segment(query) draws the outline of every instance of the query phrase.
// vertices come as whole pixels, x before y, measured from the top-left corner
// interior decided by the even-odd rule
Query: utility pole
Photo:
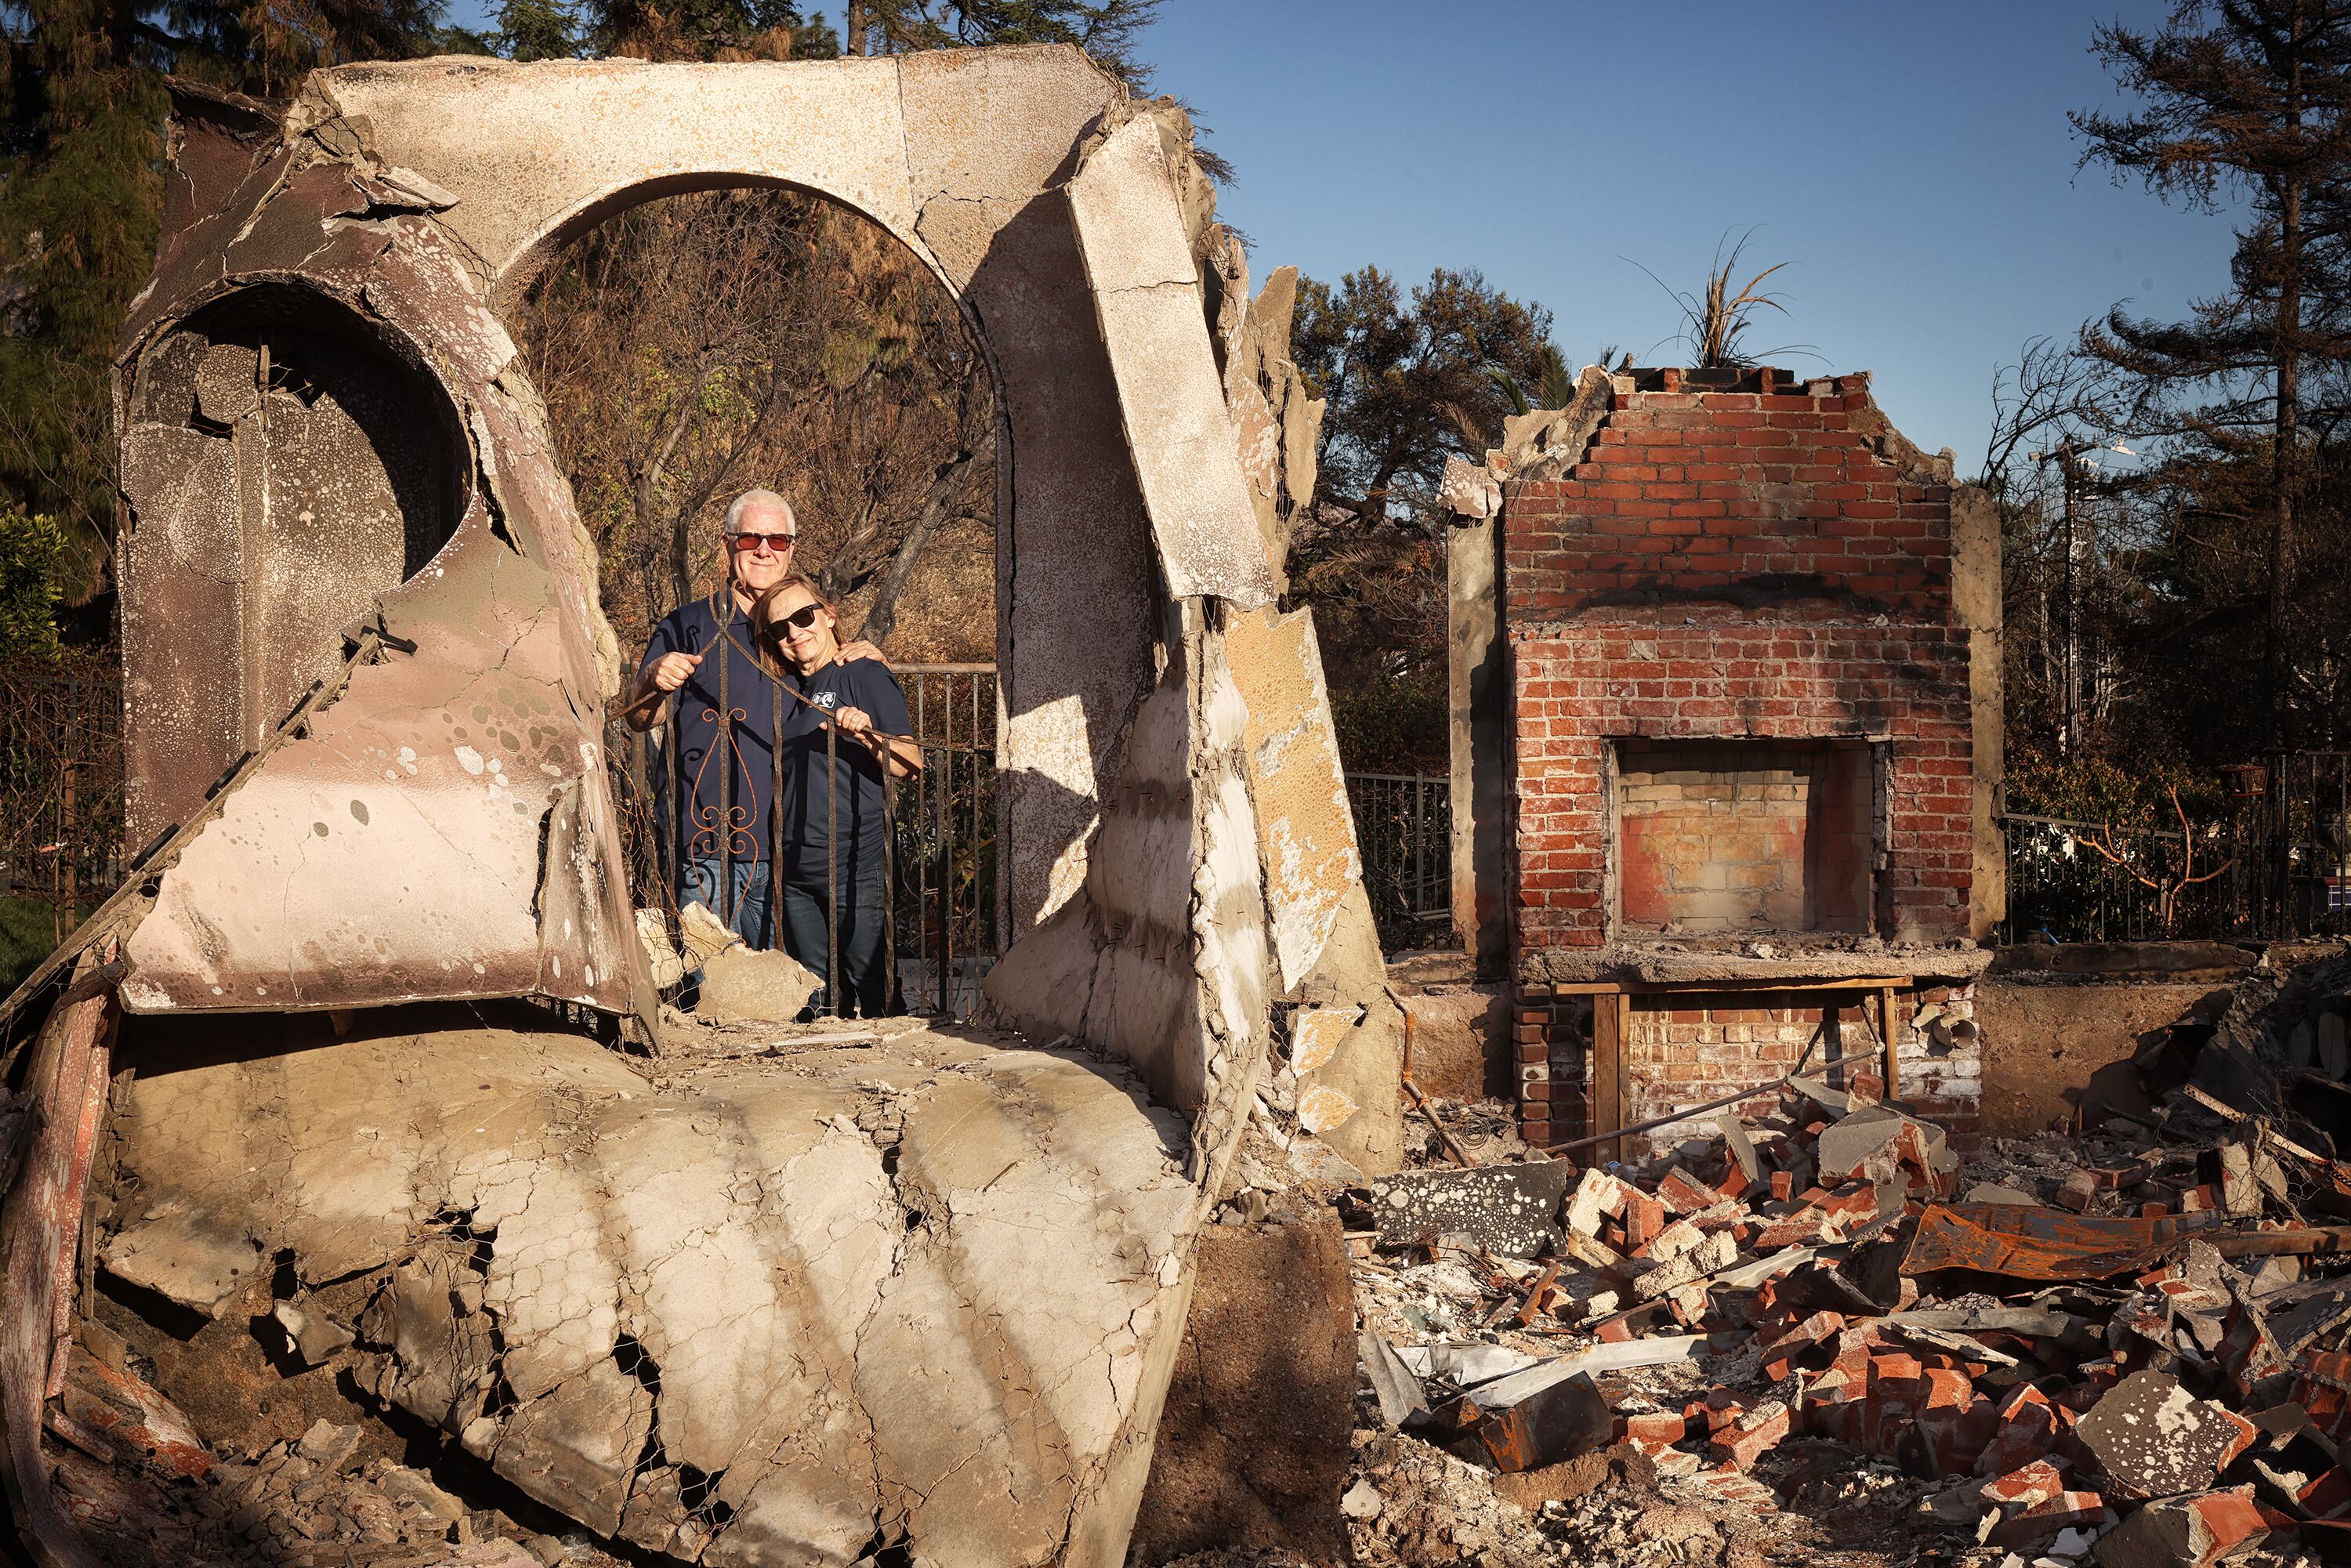
[[[864,56],[867,52],[867,36],[868,28],[866,6],[862,0],[847,0],[845,22],[845,53],[853,56]]]

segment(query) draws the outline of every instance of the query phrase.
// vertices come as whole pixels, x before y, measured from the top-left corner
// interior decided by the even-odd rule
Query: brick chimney
[[[1896,1054],[1841,1071],[1864,1095],[1890,1092],[1964,1123],[1974,1114],[1973,1063],[1934,1054],[1912,1021],[1923,998],[1960,1009],[2001,896],[1991,800],[1999,772],[1998,528],[1988,497],[1953,483],[1949,455],[1927,456],[1896,433],[1873,402],[1865,374],[1812,379],[1757,369],[1586,373],[1577,408],[1561,413],[1542,455],[1503,459],[1494,620],[1506,662],[1504,880],[1524,1129],[1539,1144],[1617,1128],[1776,1077],[1819,1032],[1813,1062],[1858,1051],[1890,1022]]]

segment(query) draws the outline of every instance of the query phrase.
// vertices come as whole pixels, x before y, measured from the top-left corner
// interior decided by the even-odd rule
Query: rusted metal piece
[[[86,1433],[121,1445],[173,1477],[200,1480],[210,1474],[217,1462],[186,1415],[144,1380],[85,1355],[77,1364],[55,1415],[63,1415]]]
[[[1486,1391],[1487,1403],[1480,1403],[1480,1391],[1467,1393],[1437,1414],[1438,1422],[1472,1440],[1499,1472],[1512,1473],[1539,1469],[1606,1445],[1612,1430],[1609,1406],[1588,1374],[1577,1373],[1531,1389],[1504,1405],[1492,1403],[1492,1390]],[[1513,1391],[1520,1375],[1499,1380],[1491,1388]]]
[[[376,629],[361,631],[339,672],[313,685],[265,744],[245,757],[217,782],[206,800],[183,821],[170,830],[142,861],[144,874],[117,889],[76,933],[34,969],[0,1005],[0,1027],[45,989],[65,967],[76,964],[89,948],[130,931],[154,902],[147,889],[153,877],[175,862],[179,854],[218,814],[229,798],[278,750],[302,732],[317,711],[340,695],[356,668],[374,657],[383,640]],[[128,967],[111,945],[104,966],[80,969],[55,1007],[64,1009],[99,988],[111,989]],[[13,1061],[13,1055],[0,1059],[0,1072]]]
[[[1450,1132],[1437,1116],[1432,1106],[1406,1071],[1399,1080],[1424,1117],[1436,1131],[1446,1152],[1455,1163],[1464,1168],[1473,1168],[1478,1164],[1458,1143]]]
[[[2160,1259],[2190,1228],[2173,1218],[2089,1218],[2054,1209],[2010,1205],[1967,1204],[1928,1207],[1902,1264],[1901,1273],[1915,1276],[1949,1269],[1960,1269],[2011,1278],[2043,1281],[2096,1280],[2144,1270]]]
[[[7,1275],[0,1294],[0,1424],[5,1426],[0,1470],[26,1549],[43,1568],[99,1568],[51,1487],[50,1469],[40,1448],[45,1406],[67,1352],[57,1336],[59,1300],[70,1309],[75,1251],[82,1216],[81,1197],[108,1083],[112,1038],[120,1009],[110,990],[57,1005],[44,1023],[26,1082],[41,1109],[41,1120],[21,1177],[9,1193],[4,1212]],[[99,956],[86,956],[85,965],[96,968]]]

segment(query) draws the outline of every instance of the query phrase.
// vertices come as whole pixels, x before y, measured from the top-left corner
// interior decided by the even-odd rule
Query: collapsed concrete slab
[[[120,1166],[139,1196],[103,1254],[109,1270],[202,1312],[229,1301],[256,1270],[276,1270],[297,1309],[321,1285],[366,1276],[372,1300],[353,1320],[360,1385],[441,1430],[542,1503],[652,1550],[709,1563],[847,1563],[887,1543],[940,1562],[1116,1562],[1134,1502],[1190,1286],[1187,1243],[1199,1207],[1182,1121],[1151,1106],[1135,1079],[1092,1058],[923,1030],[857,1051],[817,1048],[776,1069],[725,1062],[674,1073],[664,1088],[576,1035],[495,1029],[405,1029],[396,1022],[255,1061],[226,1026],[149,1028],[130,1061],[139,1072],[119,1121]],[[697,1516],[675,1501],[681,1474],[708,1497]]]

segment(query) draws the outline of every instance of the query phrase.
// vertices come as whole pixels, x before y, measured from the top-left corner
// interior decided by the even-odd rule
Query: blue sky
[[[1771,279],[1790,315],[1764,315],[1750,342],[1814,344],[1821,359],[1784,358],[1792,368],[1874,371],[1878,399],[1907,434],[1929,450],[1949,444],[1971,474],[1986,444],[1991,376],[2033,334],[2065,334],[2120,299],[2164,315],[2225,284],[2230,220],[2171,207],[2095,170],[2079,172],[2066,110],[2119,101],[2087,45],[2098,17],[2153,26],[2169,1],[1969,0],[1947,5],[1688,0],[1671,5],[1494,3],[1456,6],[1313,0],[1166,0],[1141,51],[1157,68],[1157,89],[1186,98],[1239,176],[1219,211],[1251,238],[1257,275],[1287,262],[1327,281],[1370,263],[1416,282],[1436,267],[1480,269],[1491,284],[1552,308],[1561,346],[1576,364],[1614,342],[1647,363],[1675,360],[1676,308],[1635,261],[1683,290],[1698,287],[1720,235],[1754,229],[1748,259],[1792,264]],[[456,20],[487,7],[457,0]]]

